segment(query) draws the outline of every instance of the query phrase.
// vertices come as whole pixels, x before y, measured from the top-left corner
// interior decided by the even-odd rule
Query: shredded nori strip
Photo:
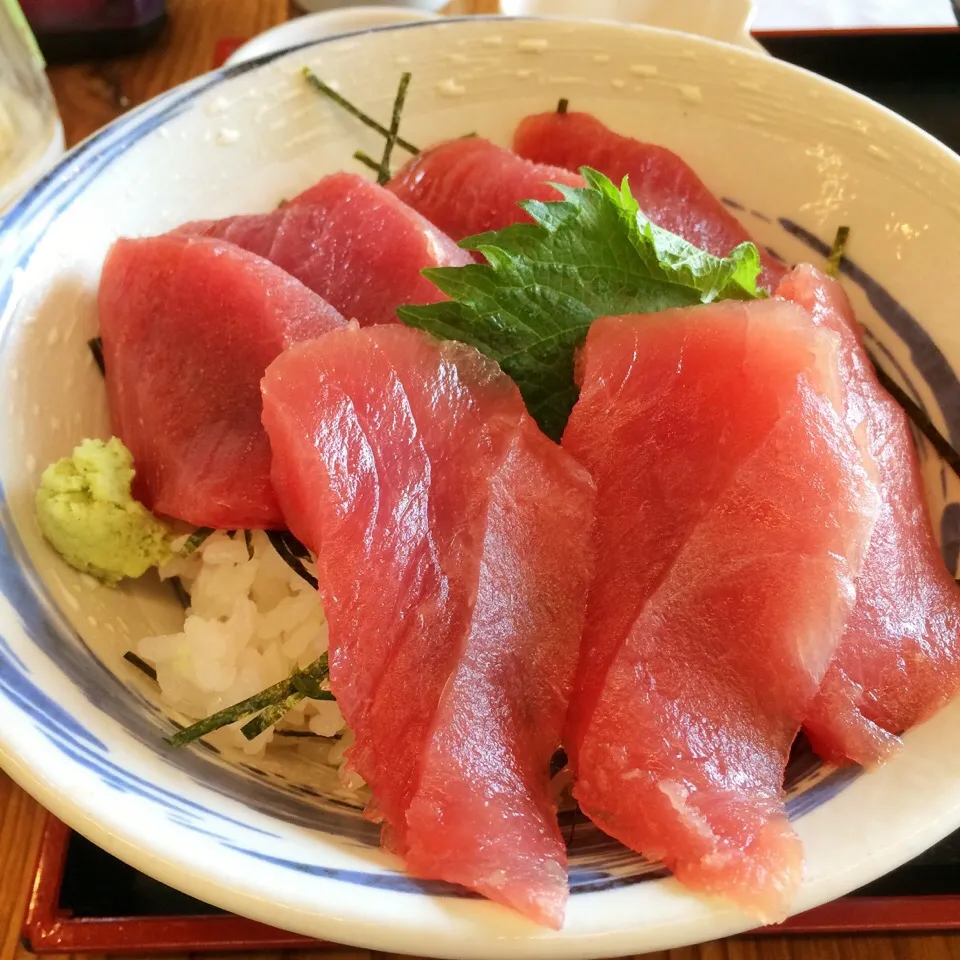
[[[125,660],[135,667],[148,677],[155,682],[157,681],[157,672],[155,668],[150,665],[135,653],[131,651],[127,651],[123,656]]]
[[[303,67],[303,74],[307,82],[318,91],[332,100],[363,123],[383,136],[388,137],[390,134],[389,130],[374,119],[368,114],[361,110],[314,74],[309,68]],[[420,150],[408,141],[398,136],[395,143],[405,150],[414,155],[419,154]]]
[[[288,566],[315,589],[318,589],[318,581],[303,566],[302,559],[307,559],[310,555],[305,551],[298,556],[298,550],[303,551],[302,545],[291,536],[279,531],[266,531],[268,537],[275,550]]]
[[[551,778],[555,776],[567,766],[568,762],[568,758],[565,752],[562,748],[558,748],[551,758],[550,765],[549,774]]]
[[[569,102],[568,98],[561,98],[558,102],[556,110],[557,113],[563,115],[568,112]]]
[[[290,679],[296,688],[295,692],[281,702],[268,708],[241,728],[241,732],[248,740],[252,740],[270,727],[275,725],[291,710],[304,699],[335,701],[335,697],[330,691],[322,689],[320,684],[325,677],[318,678],[309,672],[310,668],[304,671],[295,670]],[[318,736],[312,733],[308,736]],[[284,734],[290,735],[289,731]]]
[[[254,552],[252,536],[252,531],[248,529],[243,530],[248,559],[252,560],[254,556]]]
[[[86,343],[101,374],[105,376],[105,364],[102,343],[102,338],[98,337],[93,337]]]
[[[181,549],[180,554],[185,557],[189,556],[197,550],[215,531],[213,528],[205,527],[199,527],[188,538]]]
[[[305,696],[294,682],[294,677],[305,676],[318,683],[329,676],[328,655],[324,653],[302,671],[295,671],[291,677],[277,683],[244,700],[180,730],[166,741],[173,747],[181,747],[230,724],[278,706],[295,697],[294,706]],[[287,710],[284,710],[274,723],[280,719]]]
[[[829,276],[834,278],[838,275],[841,261],[844,255],[850,232],[850,227],[842,224],[837,230],[828,258],[828,262],[826,271]]]
[[[175,576],[169,579],[171,586],[180,604],[184,610],[188,610],[191,604],[191,599],[179,577]]]
[[[899,404],[916,427],[931,444],[935,451],[957,476],[960,477],[960,456],[948,441],[938,431],[927,414],[882,367],[874,356],[867,351],[881,384]]]
[[[298,692],[305,698],[321,701],[335,701],[336,697],[328,690],[321,688],[321,682],[328,677],[328,672],[319,679],[307,671],[295,670],[291,677],[291,681]]]
[[[214,731],[260,711],[279,702],[290,695],[291,689],[289,679],[285,679],[244,700],[222,710],[181,730],[167,741],[172,747],[181,747]]]
[[[278,535],[283,541],[291,553],[296,557],[306,560],[311,559],[310,551],[289,531],[279,531]]]
[[[241,728],[241,732],[247,740],[252,740],[271,727],[275,726],[288,712],[299,704],[304,698],[303,694],[297,691],[280,702],[269,707]]]
[[[379,174],[381,169],[381,163],[375,160],[363,151],[358,149],[353,155],[355,159],[356,159],[372,170]]]
[[[377,179],[378,184],[385,185],[391,179],[390,166],[391,156],[399,134],[399,128],[404,105],[412,74],[404,71],[401,76],[396,94],[391,117],[391,123],[386,139]]]

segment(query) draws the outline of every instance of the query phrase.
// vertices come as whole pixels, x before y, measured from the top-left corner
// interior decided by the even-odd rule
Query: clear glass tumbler
[[[63,152],[63,130],[44,70],[44,62],[16,0],[0,0],[0,213]]]

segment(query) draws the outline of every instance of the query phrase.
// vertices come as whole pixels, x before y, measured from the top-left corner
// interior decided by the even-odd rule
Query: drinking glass
[[[63,130],[44,70],[44,62],[16,0],[0,0],[0,212],[9,205],[63,150]]]

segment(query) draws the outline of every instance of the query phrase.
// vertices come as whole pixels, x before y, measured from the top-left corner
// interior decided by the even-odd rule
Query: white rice
[[[182,633],[144,638],[138,643],[136,653],[155,667],[164,703],[189,718],[202,719],[289,677],[295,667],[306,667],[327,650],[329,632],[318,593],[283,561],[263,532],[253,531],[251,559],[242,530],[232,538],[218,530],[189,557],[176,556],[159,571],[163,580],[178,576],[190,598]],[[337,702],[305,699],[283,719],[276,729],[311,733],[324,738],[340,737],[327,753],[327,763],[342,767],[344,752],[354,737],[346,729]],[[235,747],[249,755],[260,756],[277,735],[271,728],[250,742],[239,731],[247,718],[207,737],[220,748]],[[341,769],[343,785],[355,790],[363,781]],[[183,537],[173,545],[177,553],[187,538]],[[313,572],[308,560],[304,565]]]

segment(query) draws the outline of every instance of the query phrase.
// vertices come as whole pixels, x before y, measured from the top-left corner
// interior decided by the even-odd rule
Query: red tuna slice
[[[552,164],[572,171],[589,165],[619,185],[625,176],[629,177],[630,188],[641,209],[650,220],[716,256],[726,256],[740,243],[751,240],[747,230],[679,156],[666,148],[617,134],[590,114],[553,112],[525,117],[515,132],[514,148],[519,155],[535,162]],[[762,273],[759,282],[768,289],[773,289],[785,273],[787,267],[761,248]]]
[[[957,694],[960,680],[960,592],[946,568],[932,530],[916,454],[904,412],[879,383],[861,343],[861,332],[841,285],[810,266],[800,266],[786,277],[777,294],[808,308],[817,322],[841,335],[839,367],[847,388],[846,420],[851,430],[866,430],[869,450],[875,460],[882,507],[857,587],[857,601],[834,660],[804,725],[816,752],[831,762],[853,761],[870,766],[884,760],[901,745],[897,734],[928,718]]]
[[[434,146],[410,160],[387,185],[388,189],[457,241],[473,235],[532,220],[518,205],[521,200],[533,199],[543,201],[560,200],[562,195],[549,183],[556,182],[571,186],[583,186],[582,177],[561,168],[527,162],[509,150],[477,137],[467,137]]]
[[[470,254],[387,190],[355,174],[339,173],[326,177],[280,209],[269,214],[240,216],[214,221],[198,221],[184,225],[177,231],[222,238],[265,258],[290,273],[347,317],[366,325],[398,322],[395,309],[402,304],[426,304],[447,298],[420,273],[425,267],[459,266],[473,261]]]
[[[99,309],[108,396],[114,430],[132,452],[136,470],[135,495],[154,511],[198,525],[219,528],[283,527],[283,519],[270,482],[270,447],[262,426],[259,382],[267,365],[290,344],[317,337],[345,323],[337,311],[279,268],[228,243],[218,240],[169,235],[152,238],[117,240],[106,258],[99,287]]]
[[[698,891],[726,896],[765,922],[783,918],[802,875],[802,851],[782,808],[782,780],[789,750],[831,659],[854,597],[854,583],[877,510],[876,496],[858,447],[833,404],[835,339],[814,327],[805,312],[780,301],[759,301],[674,310],[647,316],[599,319],[588,333],[583,360],[583,388],[562,443],[590,471],[597,484],[597,568],[591,591],[567,743],[575,764],[575,793],[584,811],[606,832],[646,856],[664,860],[681,882]]]
[[[566,745],[573,759],[603,688],[607,669],[642,606],[653,593],[688,536],[714,504],[742,462],[758,448],[795,395],[797,379],[825,349],[804,310],[769,300],[749,305],[729,301],[696,311],[670,310],[644,318],[643,324],[617,320],[595,321],[580,359],[581,394],[564,433],[563,445],[601,481],[597,507],[600,550],[604,556],[619,558],[592,587],[589,657],[591,669],[578,671]],[[698,320],[691,350],[685,348],[691,321]],[[617,530],[635,530],[637,535],[619,536]],[[621,450],[637,448],[637,455],[621,455]],[[630,394],[620,391],[620,383],[630,383]]]
[[[373,790],[372,814],[385,821],[384,839],[415,875],[463,884],[548,926],[561,926],[567,893],[565,852],[548,786],[548,762],[560,739],[577,657],[591,563],[592,484],[582,467],[537,430],[513,382],[474,350],[397,325],[337,332],[286,352],[271,365],[263,382],[264,419],[274,452],[274,483],[292,531],[317,552],[320,588],[330,626],[331,682],[341,708],[357,739],[349,759]]]

